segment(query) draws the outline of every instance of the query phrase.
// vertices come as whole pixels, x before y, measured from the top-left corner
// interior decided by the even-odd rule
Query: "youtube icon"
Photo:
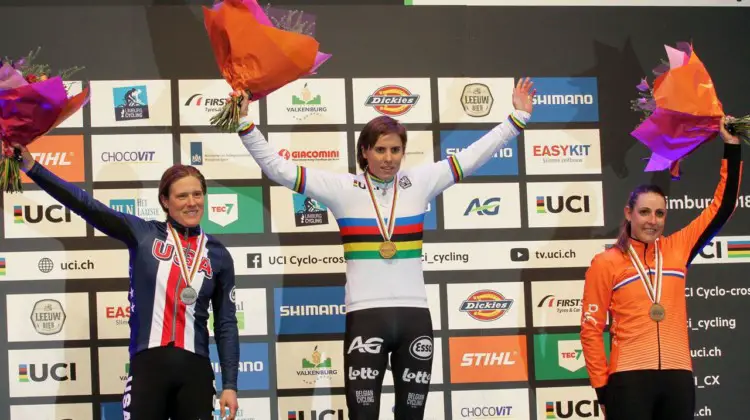
[[[529,250],[526,248],[512,248],[510,251],[510,257],[511,261],[516,262],[524,262],[529,260]]]

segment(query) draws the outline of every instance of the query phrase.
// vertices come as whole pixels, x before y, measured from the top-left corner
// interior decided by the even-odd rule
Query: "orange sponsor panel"
[[[527,336],[514,335],[507,336],[449,337],[450,373],[452,383],[504,382],[528,380],[527,357]]]
[[[36,161],[43,165],[52,172],[66,181],[71,182],[84,182],[85,178],[84,147],[83,135],[48,135],[39,138],[28,146],[28,149]],[[26,175],[22,173],[22,183],[28,183],[32,182]]]

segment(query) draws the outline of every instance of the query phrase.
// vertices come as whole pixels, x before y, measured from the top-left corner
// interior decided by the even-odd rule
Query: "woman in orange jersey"
[[[599,403],[603,405],[608,420],[685,420],[694,418],[695,395],[688,339],[685,288],[687,268],[698,252],[720,229],[733,213],[738,195],[742,169],[740,140],[725,130],[722,120],[720,135],[724,142],[724,153],[720,169],[720,179],[711,204],[687,226],[668,236],[662,235],[667,213],[664,193],[656,185],[641,185],[632,192],[624,209],[625,219],[615,246],[595,256],[585,278],[581,335],[583,350],[591,385],[595,388]],[[611,318],[611,350],[609,366],[606,361],[603,333],[609,311]]]

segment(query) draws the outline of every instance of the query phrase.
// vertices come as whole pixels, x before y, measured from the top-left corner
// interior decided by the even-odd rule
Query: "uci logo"
[[[422,336],[415,339],[410,345],[409,349],[410,353],[415,359],[422,360],[429,360],[432,358],[433,348],[433,341],[430,337],[426,336]]]

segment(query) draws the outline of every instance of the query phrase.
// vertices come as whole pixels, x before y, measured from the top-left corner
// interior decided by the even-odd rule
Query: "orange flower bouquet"
[[[37,64],[33,62],[39,49],[26,57],[15,61],[5,58],[0,64],[0,141],[1,145],[0,158],[0,186],[4,192],[22,192],[22,186],[20,176],[20,151],[12,147],[13,143],[26,146],[58,126],[88,102],[89,90],[87,86],[77,95],[70,97],[64,82],[69,76],[83,68],[76,67],[62,71],[57,76],[52,76],[50,67],[45,64]]]
[[[296,12],[290,12],[285,19],[275,19],[275,25],[255,0],[224,0],[209,8],[204,6],[204,22],[219,70],[234,92],[243,91],[247,93],[250,100],[256,101],[287,84],[307,75],[313,74],[332,55],[319,52],[319,43],[309,34],[304,32],[310,27],[300,19],[290,26],[291,18]],[[211,124],[223,132],[234,133],[238,128],[241,96],[233,95],[218,114],[211,119]]]

